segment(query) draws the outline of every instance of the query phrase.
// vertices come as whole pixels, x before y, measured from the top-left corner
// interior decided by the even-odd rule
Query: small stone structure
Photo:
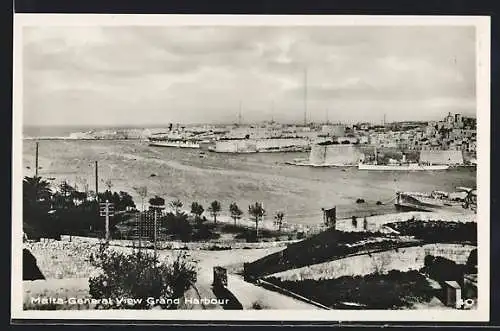
[[[462,297],[461,288],[459,284],[455,281],[446,281],[445,283],[444,281],[445,299],[445,303],[447,306],[454,307],[458,309],[462,306]]]
[[[213,286],[217,288],[223,288],[227,287],[228,283],[227,278],[227,269],[219,266],[215,266],[213,269],[213,275],[214,279],[213,282]]]

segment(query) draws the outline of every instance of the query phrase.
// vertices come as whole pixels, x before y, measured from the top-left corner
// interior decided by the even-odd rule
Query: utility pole
[[[114,215],[114,204],[109,202],[109,200],[107,200],[103,203],[99,204],[100,216],[104,216],[105,218],[105,238],[107,242],[109,241],[110,237],[109,218]]]
[[[272,100],[271,116],[271,122],[274,122],[274,100]]]
[[[240,99],[239,106],[238,122],[238,125],[241,125],[242,121],[242,102]]]
[[[329,117],[328,114],[329,116],[328,111],[329,113],[328,109],[325,109],[326,123],[328,126],[329,122]]]
[[[305,127],[307,123],[307,68],[305,68],[304,71],[304,124]]]
[[[106,200],[106,211],[105,222],[105,226],[106,236],[105,234],[106,241],[109,241],[110,234],[109,233],[109,202],[110,201]]]
[[[157,257],[157,211],[155,208],[154,213],[154,254],[155,260]]]
[[[39,167],[38,162],[39,146],[39,142],[36,142],[35,160],[35,177],[38,177],[38,169]]]
[[[96,199],[97,203],[99,201],[98,192],[99,192],[98,189],[98,161],[95,161],[95,185],[96,195]]]

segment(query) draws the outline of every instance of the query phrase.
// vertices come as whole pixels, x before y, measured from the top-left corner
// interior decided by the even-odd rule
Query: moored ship
[[[477,207],[477,195],[476,190],[465,188],[457,188],[459,192],[450,193],[446,192],[434,191],[430,193],[412,192],[398,192],[396,196],[395,206],[400,209],[433,212],[439,211],[462,212],[467,211],[465,210],[475,211]]]
[[[390,164],[386,165],[372,164],[368,164],[360,162],[358,165],[358,170],[369,170],[392,171],[417,171],[428,170],[426,171],[444,170],[449,169],[449,165],[424,165],[417,163],[412,163]]]
[[[189,140],[177,139],[151,139],[150,137],[149,142],[149,146],[160,147],[169,147],[184,148],[188,148],[199,149],[200,147],[200,142],[198,141]]]
[[[407,162],[404,154],[401,163],[391,159],[392,163],[384,164],[378,164],[378,155],[377,150],[375,147],[374,156],[374,163],[366,163],[361,160],[358,164],[358,170],[394,171],[430,171],[445,170],[449,169],[449,165],[443,164],[417,163],[418,162]]]

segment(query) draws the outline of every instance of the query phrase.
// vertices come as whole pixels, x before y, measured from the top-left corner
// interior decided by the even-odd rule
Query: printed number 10
[[[468,298],[470,299],[462,300],[464,299],[459,299],[457,302],[457,308],[467,309],[471,309],[474,305],[476,300]]]

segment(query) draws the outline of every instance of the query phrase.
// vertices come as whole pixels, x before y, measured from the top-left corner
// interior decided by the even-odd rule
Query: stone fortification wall
[[[219,141],[216,141],[215,146],[215,152],[224,153],[237,153],[252,152],[256,152],[257,147],[254,140],[223,140]]]
[[[217,141],[215,144],[215,151],[223,153],[239,153],[252,152],[276,149],[290,147],[298,147],[303,148],[308,147],[309,141],[305,138],[272,138],[268,139],[248,139],[226,140]]]
[[[459,264],[465,264],[472,250],[477,248],[477,246],[456,244],[427,244],[429,245],[399,248],[375,253],[358,255],[332,261],[295,269],[289,270],[271,275],[284,281],[287,280],[294,281],[308,279],[332,279],[344,276],[366,275],[377,271],[385,273],[391,270],[398,270],[402,271],[417,270],[421,269],[424,265],[424,258],[428,255],[444,257]]]
[[[260,139],[255,141],[256,146],[258,151],[259,150],[276,148],[293,147],[307,147],[309,144],[308,140],[304,138],[286,138],[288,139],[280,138],[272,138],[270,139]]]
[[[423,150],[420,154],[420,162],[435,164],[456,165],[460,165],[464,163],[464,160],[462,151],[454,150]]]
[[[345,145],[340,144],[336,145],[314,145],[312,146],[309,158],[309,162],[314,165],[357,165],[359,161],[363,159],[365,155],[361,152],[360,148],[354,145]]]

